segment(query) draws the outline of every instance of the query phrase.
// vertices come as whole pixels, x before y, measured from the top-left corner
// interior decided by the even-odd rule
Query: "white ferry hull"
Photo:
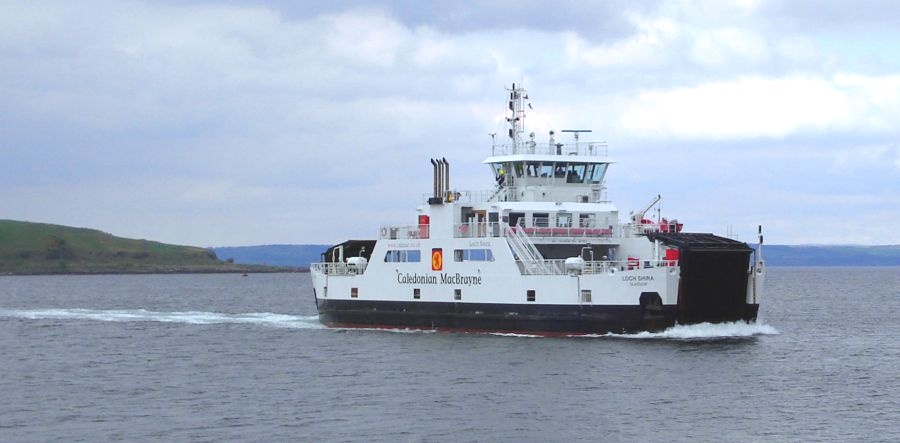
[[[587,273],[552,275],[522,275],[518,271],[503,238],[478,239],[479,244],[493,248],[497,261],[449,263],[440,271],[431,270],[430,263],[371,263],[373,268],[360,273],[328,272],[329,267],[313,267],[312,274],[320,322],[332,327],[397,328],[531,333],[536,334],[598,334],[661,330],[679,323],[754,321],[759,308],[750,289],[756,277],[747,273],[751,251],[744,244],[730,241],[727,248],[687,253],[681,266],[653,266],[643,263],[633,268],[604,265]],[[452,247],[470,243],[469,239],[447,243],[416,241],[416,246],[426,250],[437,243]],[[377,243],[375,256],[383,256],[378,251],[409,243],[383,239]],[[682,242],[685,252],[690,249]]]
[[[446,158],[432,159],[433,190],[416,209],[415,224],[382,226],[375,240],[349,240],[324,251],[322,261],[310,267],[320,321],[328,326],[442,329],[560,334],[597,334],[660,330],[678,323],[752,321],[756,319],[765,271],[760,249],[755,251],[745,243],[709,234],[682,232],[683,223],[661,216],[660,194],[621,224],[618,209],[605,195],[605,173],[613,161],[606,156],[606,143],[578,139],[589,130],[562,130],[573,135],[574,143],[561,143],[552,130],[546,142],[537,142],[536,135],[525,130],[527,92],[515,85],[507,91],[507,143],[493,140],[490,157],[484,160],[494,174],[494,187],[486,191],[463,191],[450,188],[450,166]]]

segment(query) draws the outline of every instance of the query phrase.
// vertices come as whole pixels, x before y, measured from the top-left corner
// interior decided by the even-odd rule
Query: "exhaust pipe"
[[[444,165],[444,197],[447,201],[449,197],[449,163],[445,158],[441,158]]]

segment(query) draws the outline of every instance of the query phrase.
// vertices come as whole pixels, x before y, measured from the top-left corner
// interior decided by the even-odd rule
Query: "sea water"
[[[329,329],[318,323],[308,274],[0,277],[0,441],[108,441],[112,440],[219,441],[224,440],[301,441],[900,441],[900,268],[771,268],[758,324],[690,325],[653,333],[546,338],[515,334],[434,333],[429,331]]]

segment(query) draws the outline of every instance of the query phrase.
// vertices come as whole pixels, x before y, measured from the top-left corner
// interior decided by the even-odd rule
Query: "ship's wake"
[[[730,323],[703,323],[687,325],[676,325],[660,332],[643,332],[631,334],[608,334],[601,337],[613,337],[631,339],[657,339],[680,340],[708,340],[717,339],[740,338],[780,334],[773,326],[760,323],[748,323],[739,321]]]
[[[29,319],[36,320],[84,320],[114,322],[151,322],[174,323],[204,325],[227,324],[247,324],[281,328],[304,329],[321,329],[325,327],[319,323],[317,315],[307,316],[302,316],[268,313],[225,313],[190,311],[182,312],[159,312],[140,309],[107,310],[87,309],[4,309],[0,308],[0,317]]]
[[[244,324],[278,328],[297,329],[328,329],[318,321],[318,315],[302,316],[262,312],[258,313],[225,313],[196,311],[174,312],[162,312],[139,309],[106,310],[90,309],[8,309],[0,308],[0,318],[15,318],[35,320],[81,320],[111,322],[152,322],[203,325],[232,324]],[[660,332],[643,332],[631,334],[601,334],[573,335],[569,337],[676,340],[708,340],[751,337],[780,334],[774,327],[759,323],[734,322],[717,324],[705,323],[686,325],[677,325]],[[402,333],[427,333],[436,331],[425,329],[385,328],[331,328],[337,330],[351,330],[378,331]],[[559,336],[559,334],[539,334],[481,331],[494,336],[531,338],[549,336]]]
[[[739,321],[731,323],[703,323],[688,325],[677,325],[658,332],[643,332],[627,334],[562,334],[563,336],[573,338],[603,338],[647,340],[712,340],[754,337],[768,335],[776,335],[780,334],[774,327],[760,323],[748,323]],[[540,334],[493,332],[488,333],[495,336],[532,338],[547,337],[557,337],[561,335],[557,333]]]

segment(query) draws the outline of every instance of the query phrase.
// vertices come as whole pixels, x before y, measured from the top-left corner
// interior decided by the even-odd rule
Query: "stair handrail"
[[[524,270],[529,274],[545,274],[549,273],[542,255],[528,236],[524,233],[522,229],[517,229],[504,224],[504,236],[524,266]]]

